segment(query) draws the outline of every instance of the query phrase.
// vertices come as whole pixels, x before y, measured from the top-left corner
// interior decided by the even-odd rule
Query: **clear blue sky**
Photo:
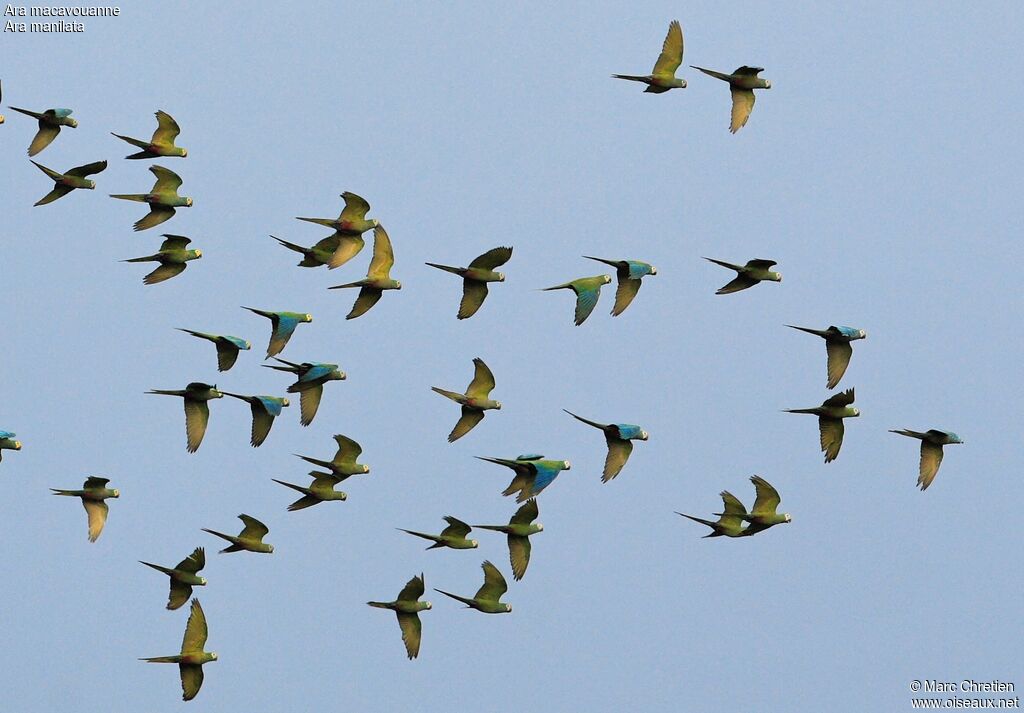
[[[33,122],[4,108],[0,181],[4,361],[0,428],[17,432],[25,450],[4,455],[3,705],[9,711],[178,711],[177,671],[135,659],[177,652],[188,610],[165,612],[167,581],[136,560],[174,564],[199,544],[208,548],[207,588],[198,590],[218,655],[194,707],[209,711],[354,710],[703,710],[731,704],[768,710],[908,710],[911,679],[1021,679],[1021,430],[1019,370],[1021,163],[1020,5],[857,4],[479,3],[273,6],[226,2],[127,5],[118,19],[89,19],[83,35],[3,35],[3,105],[73,108],[80,122],[37,158],[56,170],[108,158],[95,192],[78,191],[47,207],[31,207],[52,185],[25,157]],[[479,551],[430,551],[395,527],[434,531],[447,513],[475,523],[505,522],[516,506],[500,496],[508,471],[471,458],[534,451],[574,463],[539,499],[543,524],[525,580],[510,585],[511,616],[482,616],[431,592],[419,660],[407,662],[393,615],[365,607],[366,600],[392,598],[411,576],[425,571],[427,586],[473,594],[485,557],[510,573],[503,536],[481,532]],[[241,305],[311,312],[282,356],[339,362],[350,378],[329,385],[313,426],[299,427],[297,398],[260,450],[248,447],[249,407],[229,398],[214,403],[207,437],[197,455],[186,454],[181,402],[143,392],[208,380],[234,392],[284,394],[288,376],[259,367],[270,328]],[[355,294],[324,288],[364,276],[369,250],[338,271],[305,270],[267,234],[308,245],[327,234],[294,215],[336,215],[344,189],[366,196],[391,235],[402,286],[357,321],[344,321]],[[742,64],[764,66],[774,88],[761,93],[747,127],[730,136],[727,87],[686,67],[689,88],[655,97],[608,74],[649,72],[671,19],[684,25],[686,62],[728,71]],[[109,131],[146,138],[159,108],[178,119],[189,158],[158,161],[180,173],[195,205],[154,231],[131,232],[145,208],[106,196],[148,190],[153,177]],[[824,345],[784,324],[866,328],[841,386],[856,386],[861,418],[849,422],[840,459],[823,465],[814,418],[779,413],[826,398]],[[625,315],[611,319],[611,288],[583,327],[571,325],[572,296],[534,290],[601,270],[580,254],[642,259],[659,267]],[[794,523],[745,540],[700,540],[706,530],[673,514],[717,512],[723,487],[751,504],[753,472],[775,484]],[[330,457],[337,431],[361,441],[372,475],[345,483],[350,500],[287,514],[294,494],[269,479],[303,482],[307,467],[291,453]],[[464,388],[477,355],[493,368],[502,409],[453,446],[444,441],[459,411],[428,387]],[[462,264],[497,244],[516,251],[477,317],[458,323],[459,281],[422,263]],[[602,486],[603,437],[560,412],[563,407],[600,421],[639,423],[650,432],[617,480]],[[205,257],[169,283],[143,287],[145,267],[117,261],[156,251],[162,231],[191,235]],[[76,486],[95,473],[122,490],[98,543],[87,543],[84,510],[46,488]],[[967,444],[950,448],[933,487],[917,492],[918,443],[886,432],[899,427],[955,429]],[[719,298],[712,293],[731,276],[703,255],[739,262],[755,257],[775,258],[786,281]],[[200,527],[234,532],[243,511],[268,523],[274,555],[216,555],[218,542]],[[217,374],[213,347],[172,329],[176,326],[243,336],[255,345],[230,373]]]

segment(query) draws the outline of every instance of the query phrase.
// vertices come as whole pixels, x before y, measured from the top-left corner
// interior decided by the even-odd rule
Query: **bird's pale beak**
[[[17,450],[21,450],[23,444],[19,441],[15,441],[14,444],[14,449]]]
[[[188,156],[188,152],[187,149],[183,149],[182,152],[181,156],[183,157],[187,157]]]
[[[186,206],[191,207],[193,206],[193,199],[189,196],[186,200]]]

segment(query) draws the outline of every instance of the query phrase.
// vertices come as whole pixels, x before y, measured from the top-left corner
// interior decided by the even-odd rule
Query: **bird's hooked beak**
[[[500,272],[496,274],[498,274],[498,280],[502,282],[505,281],[505,274]],[[1,117],[0,117],[1,120],[3,118]],[[1,121],[0,121],[1,124],[3,122]]]
[[[272,553],[274,552],[274,548],[273,545],[269,545],[268,553]]]
[[[656,275],[657,273],[657,268],[653,266],[651,266],[650,274],[652,275]]]
[[[855,417],[857,417],[861,415],[859,409],[855,408],[854,407],[852,414]]]
[[[313,317],[309,314],[305,314],[305,322],[309,323],[313,321]]]
[[[188,156],[188,152],[186,148],[185,150],[183,147],[181,157],[186,157]]]
[[[611,282],[611,277],[608,275],[603,275],[603,283],[607,284]]]
[[[649,437],[649,436],[648,432],[642,430],[640,436],[641,440],[647,441]]]
[[[187,197],[186,200],[186,206],[188,207],[192,207],[193,205],[193,200],[191,197]]]
[[[367,465],[363,465],[362,467],[363,471],[361,471],[365,474],[370,472],[370,467]]]
[[[396,289],[401,289],[402,287],[401,283],[400,281],[396,281]]]
[[[68,118],[67,121],[67,125],[71,128],[76,128],[78,127],[78,123],[76,119],[72,118]]]
[[[282,404],[283,402],[283,406],[286,407],[290,406],[290,401],[286,398],[284,398]]]
[[[544,528],[543,524],[538,523],[537,525],[538,531],[539,532],[544,530]]]
[[[765,89],[769,89],[773,86],[772,85],[770,80],[765,80]]]
[[[860,330],[859,331],[859,335],[861,339],[866,338],[866,331],[862,329]]]
[[[775,273],[777,282],[782,282],[783,278],[782,274],[780,273]]]
[[[511,613],[512,611],[512,606],[508,604],[506,604],[506,611],[507,613]]]
[[[496,409],[500,410],[502,407],[502,406],[501,402],[495,402],[496,405]]]
[[[564,462],[563,460],[564,470],[568,470],[571,469],[571,465],[570,461],[566,460]]]
[[[195,252],[197,258],[201,258],[203,253],[201,249],[197,249]]]
[[[473,548],[477,548],[479,543],[478,544],[478,540],[474,540],[476,539],[470,541],[472,545]]]
[[[200,581],[202,585],[206,585],[207,583],[207,579],[203,577],[200,577]]]
[[[370,224],[375,228],[380,226],[379,220],[375,219],[371,219]]]
[[[215,661],[218,660],[218,656],[217,653],[211,653],[211,659]]]
[[[789,523],[793,520],[792,519],[791,515],[787,513],[787,514],[784,515],[784,521],[785,523]]]
[[[118,489],[115,489],[114,488],[112,497],[117,498],[119,498],[120,493]]]
[[[14,441],[14,450],[21,450],[23,444],[19,441]]]
[[[90,189],[95,189],[96,183],[95,185],[95,181],[91,180],[91,179],[87,181],[88,187]]]

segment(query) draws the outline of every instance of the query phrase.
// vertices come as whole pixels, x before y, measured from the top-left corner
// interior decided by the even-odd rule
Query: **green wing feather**
[[[345,206],[339,217],[339,221],[343,221],[348,222],[365,220],[365,216],[370,211],[370,206],[366,200],[356,194],[349,192],[344,192],[341,196],[344,200]]]
[[[341,434],[335,434],[334,439],[338,445],[338,449],[334,457],[333,462],[336,466],[350,465],[354,465],[362,452],[362,448],[356,441]]]
[[[309,426],[312,422],[318,410],[323,392],[323,386],[318,384],[301,392],[300,399],[300,423],[304,426]]]
[[[160,247],[160,251],[179,250],[184,250],[191,241],[191,239],[185,236],[170,234],[161,235],[164,239]]]
[[[368,286],[362,286],[356,300],[350,312],[346,315],[346,319],[353,319],[363,315],[377,303],[381,298],[382,294],[382,290]]]
[[[674,77],[675,73],[682,61],[684,47],[682,30],[678,21],[672,20],[667,35],[664,41],[662,50],[653,68],[652,75],[659,77],[669,78]]]
[[[28,155],[33,156],[37,155],[51,143],[57,136],[60,132],[60,126],[41,123],[39,129],[35,135],[28,149]]]
[[[152,137],[152,144],[158,144],[173,145],[175,140],[180,133],[180,128],[176,121],[168,114],[162,110],[158,110],[155,114],[158,121],[158,127]]]
[[[269,533],[269,528],[264,524],[251,516],[244,514],[238,516],[245,525],[238,537],[244,539],[253,539],[260,540]]]
[[[209,417],[209,409],[206,401],[198,401],[185,398],[184,403],[186,422],[187,448],[189,452],[196,452],[200,446],[207,428]]]
[[[397,601],[414,602],[418,600],[425,593],[425,582],[422,574],[410,579],[403,588],[397,597]]]
[[[531,552],[531,544],[529,538],[510,534],[506,537],[510,556],[510,562],[514,578],[517,582],[522,579],[528,566]]]
[[[412,613],[396,612],[399,625],[402,632],[402,638],[406,648],[407,654],[409,659],[415,659],[418,655],[421,642],[421,631],[422,627],[420,619],[417,613]]]
[[[149,168],[150,172],[153,173],[157,180],[151,192],[154,193],[176,193],[182,184],[182,179],[174,172],[162,166],[156,165]]]
[[[754,475],[750,480],[754,484],[756,491],[756,498],[751,511],[752,514],[761,515],[774,515],[782,499],[776,489],[760,476]]]
[[[108,507],[105,501],[88,500],[84,499],[82,501],[88,517],[88,538],[90,542],[95,542],[100,535],[104,527],[107,517],[108,511]]]
[[[389,279],[389,274],[394,262],[393,248],[389,237],[383,226],[376,226],[374,230],[374,241],[373,256],[368,271],[368,278]]]
[[[458,319],[466,319],[474,315],[479,309],[485,300],[488,294],[488,290],[487,283],[477,280],[463,279],[463,294],[459,309],[457,316]]]
[[[461,416],[448,437],[448,442],[454,442],[469,432],[478,424],[483,420],[485,415],[483,411],[465,406],[462,406]]]
[[[493,270],[497,267],[506,263],[511,257],[513,250],[511,247],[496,247],[475,258],[469,265],[470,268]]]
[[[539,514],[539,510],[536,498],[531,498],[519,508],[510,520],[510,524],[518,524],[527,525],[536,519]]]
[[[193,591],[192,586],[171,578],[170,583],[169,598],[166,607],[169,610],[175,610],[181,607],[190,597]]]
[[[198,599],[193,599],[190,614],[184,634],[181,650],[182,655],[203,652],[208,636],[208,631],[206,617]]]
[[[143,278],[143,282],[147,285],[156,284],[172,278],[182,273],[186,268],[186,264],[182,263],[169,263],[161,265]]]
[[[175,568],[182,571],[194,573],[202,570],[205,566],[205,550],[201,547],[197,547],[190,555],[177,564]]]
[[[508,587],[505,579],[498,569],[489,561],[484,561],[482,567],[484,574],[484,583],[475,595],[475,599],[483,601],[497,602],[507,591]]]
[[[844,427],[843,420],[819,416],[819,425],[821,450],[825,453],[825,463],[833,461],[838,455],[841,448],[844,434]]]
[[[182,685],[184,701],[192,700],[198,693],[202,685],[204,678],[203,667],[199,665],[179,663],[179,672]]]
[[[365,240],[360,234],[360,236],[335,234],[338,235],[338,245],[328,263],[329,269],[334,269],[346,263],[358,254],[363,248],[365,244]]]
[[[605,463],[602,478],[602,482],[608,482],[619,474],[627,461],[633,449],[633,445],[631,441],[622,439],[612,436],[607,436],[608,452]]]
[[[148,229],[165,222],[175,215],[176,210],[172,207],[157,205],[150,205],[150,211],[144,217],[133,224],[133,230],[137,232]]]
[[[837,385],[843,376],[849,364],[852,354],[852,347],[848,342],[842,341],[826,341],[827,357],[827,388],[832,389]]]
[[[466,396],[476,399],[487,399],[490,393],[495,387],[495,382],[493,374],[487,365],[479,358],[474,358],[475,371],[474,376],[466,391]]]
[[[252,447],[259,447],[265,441],[268,436],[274,421],[274,417],[267,412],[261,401],[257,400],[251,404],[252,421],[251,442]]]
[[[642,280],[633,278],[619,276],[618,283],[613,309],[611,313],[614,317],[620,315],[631,303],[640,289]]]
[[[943,458],[943,449],[941,445],[935,444],[927,440],[922,440],[918,484],[922,491],[928,488],[933,481],[936,475]]]

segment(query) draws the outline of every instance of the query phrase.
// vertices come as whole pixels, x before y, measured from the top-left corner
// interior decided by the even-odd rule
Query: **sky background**
[[[1019,405],[1021,82],[1017,67],[1024,9],[1020,4],[754,3],[306,3],[301,9],[228,2],[127,5],[119,18],[87,19],[85,34],[3,34],[3,105],[73,108],[78,121],[36,159],[57,170],[108,158],[97,187],[33,209],[52,184],[24,157],[35,124],[10,110],[0,132],[4,318],[0,429],[16,431],[25,449],[4,454],[2,667],[7,711],[176,711],[182,706],[176,668],[135,659],[177,653],[189,608],[166,612],[167,580],[136,560],[173,565],[198,546],[206,546],[208,587],[197,589],[210,625],[208,649],[219,653],[192,708],[214,711],[349,710],[703,710],[731,701],[763,710],[910,710],[910,680],[1000,679],[1021,685],[1021,417]],[[281,356],[340,363],[349,380],[328,384],[314,424],[301,428],[296,397],[260,449],[249,448],[250,408],[230,398],[215,401],[202,449],[186,453],[181,401],[144,394],[202,380],[239,393],[284,394],[290,375],[260,368],[270,324],[239,305],[311,313]],[[345,322],[356,293],[324,288],[364,277],[372,246],[339,270],[305,269],[267,234],[309,245],[328,233],[293,216],[337,216],[346,189],[364,196],[392,237],[401,292],[389,292],[365,317]],[[512,472],[474,459],[530,452],[574,462],[539,499],[541,523],[526,579],[513,583],[503,535],[481,531],[478,551],[430,551],[395,527],[438,532],[447,514],[475,523],[505,523],[517,506],[500,495]],[[176,117],[189,158],[156,161],[179,173],[195,204],[155,230],[131,232],[146,207],[106,197],[149,190],[153,176],[110,131],[147,139],[159,108]],[[865,328],[841,388],[856,387],[861,417],[849,421],[839,460],[823,465],[815,418],[779,413],[826,399],[824,343],[783,324]],[[407,662],[394,615],[364,604],[393,598],[410,577],[424,571],[427,585],[472,596],[488,558],[508,576],[513,614],[485,617],[429,590],[420,659]],[[573,295],[535,289],[605,271],[580,255],[647,260],[658,267],[624,316],[610,318],[614,283],[584,326],[572,326]],[[701,539],[707,530],[672,513],[717,513],[723,488],[752,505],[754,472],[776,485],[793,522],[748,539]],[[356,438],[373,473],[344,483],[349,500],[288,514],[294,493],[269,479],[305,483],[308,466],[291,453],[331,458],[334,432]],[[464,389],[478,355],[492,367],[503,407],[455,445],[445,442],[459,409],[428,388]],[[456,321],[461,281],[422,263],[463,264],[498,244],[516,251],[477,317]],[[687,88],[656,96],[608,75],[649,73],[672,18],[683,23]],[[688,64],[728,71],[743,64],[763,66],[773,88],[760,93],[747,127],[730,136],[728,88]],[[615,481],[602,485],[603,435],[561,413],[564,407],[597,421],[638,423],[651,433]],[[117,262],[156,251],[162,231],[190,235],[205,256],[169,283],[142,285],[150,266]],[[82,505],[47,488],[78,488],[87,475],[105,475],[121,492],[99,541],[89,544]],[[886,429],[936,427],[960,433],[930,490],[917,491],[918,443]],[[786,281],[715,297],[732,274],[700,258],[774,258]],[[267,523],[274,555],[216,555],[220,541],[199,528],[237,533],[243,511]],[[254,344],[229,373],[217,373],[214,348],[174,327],[242,336]]]

